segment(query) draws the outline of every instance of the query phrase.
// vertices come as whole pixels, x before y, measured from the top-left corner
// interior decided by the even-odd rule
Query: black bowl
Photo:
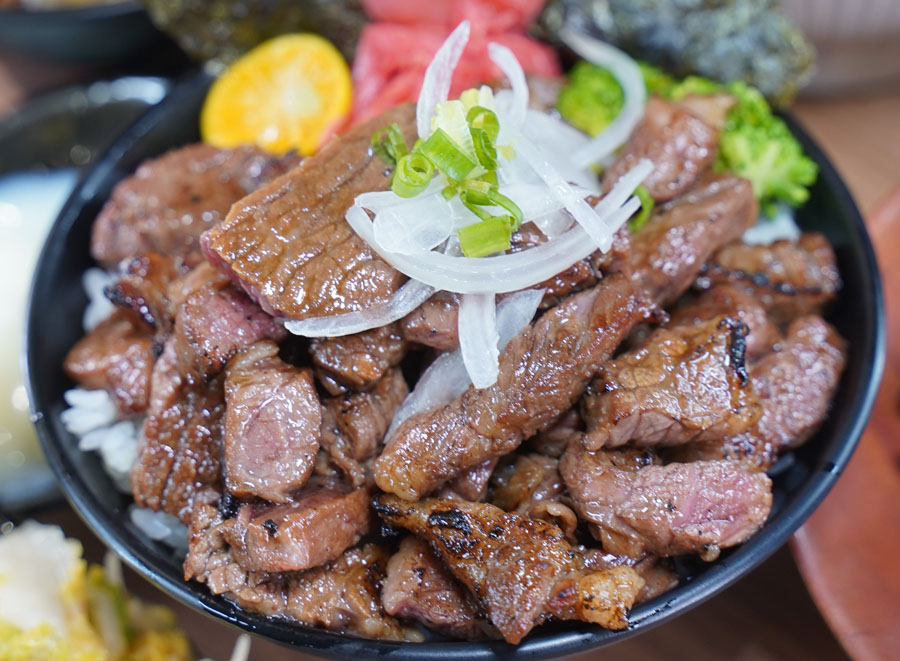
[[[166,547],[148,540],[133,525],[125,512],[130,500],[117,493],[96,455],[80,452],[60,421],[64,391],[71,386],[60,367],[66,352],[82,334],[80,319],[86,301],[78,276],[92,264],[88,249],[91,223],[117,181],[132,172],[141,161],[198,138],[197,117],[210,79],[200,74],[179,84],[169,97],[139,120],[85,176],[54,225],[41,255],[31,294],[27,340],[28,379],[35,421],[43,448],[71,503],[97,535],[144,576],[184,603],[259,635],[312,653],[341,658],[380,656],[409,659],[484,659],[496,657],[535,658],[565,655],[622,640],[688,610],[738,580],[779,548],[812,512],[845,467],[868,418],[883,367],[885,335],[881,286],[874,254],[860,216],[846,188],[821,151],[793,121],[788,120],[806,150],[820,164],[821,172],[808,204],[797,214],[801,227],[823,231],[834,245],[845,284],[839,300],[828,316],[848,341],[849,359],[829,417],[818,434],[779,465],[774,478],[774,505],[769,521],[751,540],[709,564],[685,563],[681,568],[685,578],[677,588],[634,609],[627,631],[615,632],[584,624],[562,623],[539,628],[518,647],[498,643],[433,642],[412,644],[373,641],[319,631],[245,612],[196,583],[183,582],[180,560]]]
[[[162,35],[154,26],[141,4],[135,0],[127,0],[115,3],[67,9],[31,11],[21,9],[0,11],[0,45],[41,57],[72,62],[93,62],[119,60],[136,54],[160,39]]]

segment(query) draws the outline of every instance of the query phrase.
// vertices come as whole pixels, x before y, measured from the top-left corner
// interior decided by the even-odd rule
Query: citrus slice
[[[259,45],[236,61],[215,81],[205,101],[200,117],[201,133],[204,141],[215,146],[225,148],[251,143],[278,154],[294,149],[305,155],[315,152],[328,131],[339,123],[349,111],[352,99],[352,84],[347,64],[336,48],[324,38],[311,34],[289,34],[274,38]]]

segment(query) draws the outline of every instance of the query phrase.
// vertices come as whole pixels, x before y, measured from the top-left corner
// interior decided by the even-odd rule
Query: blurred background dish
[[[24,52],[38,57],[75,62],[117,61],[133,56],[162,39],[162,34],[155,28],[141,5],[132,0],[110,3],[94,3],[76,7],[51,8],[54,3],[30,1],[30,7],[0,8],[0,46]]]
[[[160,101],[166,94],[168,81],[158,78],[128,77],[64,89],[34,100],[0,124],[0,275],[5,283],[5,301],[10,312],[0,317],[0,480],[0,508],[11,510],[34,506],[55,496],[56,487],[36,442],[34,430],[28,415],[28,404],[19,369],[29,277],[45,234],[77,181],[80,170],[106,150],[116,135],[129,125],[148,107]]]

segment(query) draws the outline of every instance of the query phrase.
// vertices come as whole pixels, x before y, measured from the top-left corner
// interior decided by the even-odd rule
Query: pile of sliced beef
[[[119,276],[107,293],[118,311],[72,348],[64,367],[82,387],[107,389],[125,417],[142,418],[138,457],[130,479],[136,505],[177,515],[191,530],[184,574],[251,611],[337,631],[392,640],[422,640],[421,625],[446,636],[519,642],[545,620],[581,620],[617,630],[626,627],[628,610],[678,584],[669,559],[691,553],[709,561],[750,537],[765,523],[773,500],[767,470],[781,454],[808,439],[825,418],[845,361],[844,341],[820,315],[841,284],[827,239],[815,233],[767,246],[745,246],[739,239],[759,214],[749,182],[711,170],[728,98],[686,99],[676,104],[652,99],[643,121],[606,175],[606,187],[641,158],[650,157],[655,167],[645,184],[658,203],[648,223],[636,234],[620,231],[611,254],[591,256],[549,281],[539,316],[501,351],[498,383],[486,389],[470,388],[446,406],[410,416],[385,438],[395,412],[435,353],[457,348],[458,297],[441,291],[400,322],[353,336],[309,340],[287,337],[280,321],[357,311],[388,299],[406,279],[377,256],[347,225],[343,216],[356,194],[388,188],[391,173],[369,148],[372,133],[396,121],[410,140],[415,130],[414,108],[401,106],[331,142],[313,158],[273,157],[251,148],[229,150],[193,145],[152,160],[119,185],[94,225],[92,255]],[[519,251],[547,241],[536,226],[527,222],[512,242]]]

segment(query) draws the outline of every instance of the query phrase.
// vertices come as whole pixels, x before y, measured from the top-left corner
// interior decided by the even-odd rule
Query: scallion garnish
[[[434,175],[435,166],[424,154],[418,151],[414,151],[401,157],[397,164],[396,170],[392,178],[391,187],[392,191],[400,197],[407,198],[413,197],[419,194],[428,186]]]
[[[383,130],[376,133],[373,137],[371,142],[371,146],[375,154],[379,156],[392,167],[396,167],[399,160],[408,153],[408,148],[399,124],[393,123]]]
[[[475,169],[477,164],[473,161],[443,129],[438,128],[432,134],[421,146],[421,152],[449,179],[454,182],[460,182]]]
[[[507,218],[500,216],[492,216],[481,221],[459,229],[458,236],[462,252],[468,257],[481,257],[508,250],[510,246],[511,234]]]
[[[647,221],[655,205],[655,201],[645,186],[639,184],[634,193],[641,203],[641,207],[639,211],[627,221],[629,229],[633,233],[639,231]]]

